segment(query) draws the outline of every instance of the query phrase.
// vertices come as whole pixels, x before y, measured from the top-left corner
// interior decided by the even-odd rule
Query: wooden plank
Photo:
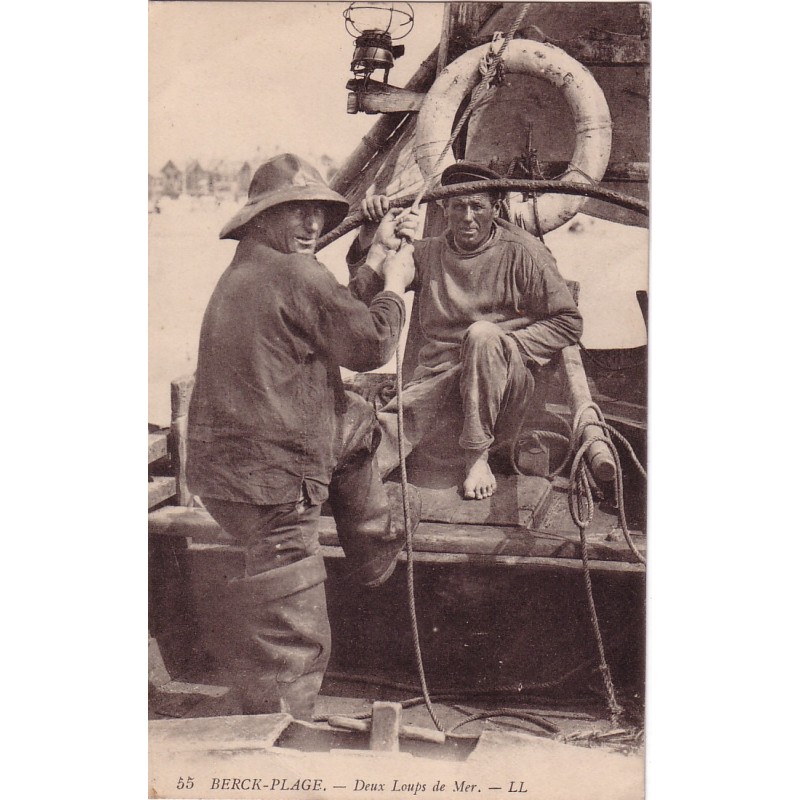
[[[578,571],[583,569],[583,562],[579,559],[514,556],[488,556],[472,554],[442,553],[434,553],[414,550],[414,563],[445,565],[463,565],[517,568],[529,571]],[[589,563],[591,572],[618,573],[645,573],[645,566],[638,562],[607,561],[590,559]],[[337,546],[321,546],[320,551],[324,558],[337,559],[345,557],[342,548]],[[406,553],[402,551],[397,561],[402,562],[407,561]]]
[[[528,529],[534,528],[542,519],[546,513],[551,491],[550,482],[544,478],[534,476],[512,475],[497,475],[497,488],[490,501],[478,502],[463,499],[459,485],[438,489],[417,486],[422,502],[422,517],[424,521],[460,524],[519,526]]]
[[[504,556],[429,552],[414,550],[414,562],[441,565],[451,565],[466,564],[490,567],[501,567],[518,568],[528,571],[537,571],[582,570],[583,566],[580,559],[519,556]],[[638,562],[608,561],[589,559],[590,568],[593,572],[638,573],[644,574],[645,566]],[[206,543],[200,542],[190,542],[189,550],[228,552],[244,552],[245,549],[228,538],[227,542]],[[320,554],[327,559],[345,559],[344,549],[337,545],[321,545]],[[398,557],[399,562],[407,562],[407,554],[403,550]],[[645,546],[637,541],[637,547],[643,552]]]
[[[167,432],[157,432],[148,434],[148,465],[164,457],[168,454],[168,445]]]
[[[176,495],[176,482],[175,478],[168,476],[158,476],[150,479],[148,483],[148,509],[152,508]]]
[[[614,424],[622,423],[643,431],[647,431],[647,410],[645,406],[596,395],[596,401],[603,411],[605,417],[608,422]]]
[[[188,489],[186,481],[186,470],[188,435],[188,414],[191,395],[196,377],[192,374],[175,380],[171,384],[171,406],[172,412],[170,441],[171,445],[171,454],[175,472],[178,503],[183,506],[189,506],[191,499],[191,494]]]
[[[563,50],[586,66],[611,66],[650,65],[650,49],[648,40],[623,34],[616,34],[612,32],[599,31],[595,29],[586,34],[570,40],[561,45]]]
[[[504,557],[567,559],[580,559],[579,535],[575,532],[553,531],[528,531],[518,528],[503,526],[460,525],[422,522],[414,536],[415,553],[436,553],[493,558]],[[168,535],[189,537],[198,542],[233,543],[233,539],[224,532],[205,510],[173,506],[163,508],[149,515],[149,532],[154,535]],[[605,541],[589,541],[589,559],[601,561],[632,562],[636,559],[625,542]],[[321,516],[319,530],[320,543],[325,546],[338,546],[335,523],[330,516]],[[640,550],[645,548],[644,537],[637,535],[635,540]]]
[[[515,37],[541,41],[549,41],[586,66],[645,66],[650,64],[650,47],[649,24],[639,10],[635,12],[640,19],[633,30],[628,19],[628,33],[604,30],[589,22],[584,15],[591,12],[576,12],[580,6],[588,7],[589,3],[564,4],[536,3],[529,9]],[[472,46],[489,42],[495,30],[504,31],[508,29],[517,12],[516,3],[504,3],[501,11],[480,29],[473,39]],[[612,12],[615,17],[613,24],[620,25],[627,11],[623,8]],[[550,38],[557,28],[558,40]],[[615,4],[624,7],[634,4]]]
[[[148,646],[148,682],[150,686],[157,688],[167,685],[172,680],[170,675],[163,660],[159,645],[155,637],[149,635]]]
[[[217,685],[192,683],[183,681],[172,680],[159,687],[159,691],[169,694],[184,694],[215,698],[220,698],[225,696],[230,691],[230,687]]]
[[[603,177],[602,181],[629,182],[649,182],[650,178],[650,165],[646,162],[615,162],[609,164]]]
[[[614,66],[650,66],[650,53],[649,42],[641,38],[625,35],[593,31],[558,44],[559,48],[587,67]],[[534,26],[518,30],[516,37],[538,41],[542,40]],[[476,36],[474,47],[492,41],[493,33]],[[595,38],[599,33],[604,38]]]
[[[149,743],[151,751],[161,754],[197,749],[231,749],[254,748],[262,749],[272,747],[282,733],[293,721],[292,715],[281,713],[262,715],[202,717],[187,719],[163,720],[150,720],[149,725]]]

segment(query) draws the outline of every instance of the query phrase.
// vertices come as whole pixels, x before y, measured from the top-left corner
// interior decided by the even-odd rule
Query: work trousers
[[[294,502],[274,505],[260,505],[202,497],[204,505],[221,527],[245,547],[245,576],[254,576],[316,554],[319,550],[318,527],[321,507],[301,498]],[[336,420],[337,462],[329,487],[329,498],[338,529],[350,528],[365,512],[365,498],[386,508],[385,493],[374,459],[381,433],[373,409],[364,399],[352,392],[346,392],[347,406],[345,413],[337,416]]]
[[[462,343],[459,362],[438,371],[418,366],[411,381],[403,390],[405,450],[410,454],[417,446],[446,448],[448,440],[458,434],[458,445],[462,450],[499,452],[506,458],[513,458],[513,447],[519,435],[534,388],[534,379],[520,354],[515,341],[498,326],[488,321],[478,321],[469,326]],[[377,413],[382,435],[377,457],[381,475],[386,476],[399,465],[397,414],[397,401],[396,397]]]
[[[227,603],[232,630],[229,637],[231,681],[239,687],[242,714],[285,711],[300,719],[311,719],[314,703],[330,656],[331,639],[324,588],[325,569],[320,550],[318,529],[321,507],[304,499],[276,505],[260,505],[202,497],[204,505],[221,527],[244,547],[245,575],[229,581]],[[373,408],[357,395],[347,392],[347,412],[336,417],[337,463],[329,488],[331,506],[346,555],[355,555],[362,535],[388,536],[390,525],[387,496],[374,460],[380,433]]]

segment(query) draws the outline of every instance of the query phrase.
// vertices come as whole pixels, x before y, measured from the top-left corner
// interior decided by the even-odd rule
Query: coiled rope
[[[599,657],[599,669],[603,679],[612,724],[617,725],[623,710],[617,700],[612,676],[608,664],[593,593],[586,530],[591,523],[594,513],[594,504],[587,452],[593,443],[603,441],[608,447],[616,465],[615,488],[615,498],[621,530],[628,546],[642,565],[647,562],[632,540],[625,515],[622,470],[619,453],[612,438],[617,438],[627,449],[634,464],[646,480],[646,473],[627,440],[606,422],[598,405],[590,401],[577,409],[574,417],[571,450],[574,454],[570,473],[568,501],[569,509],[573,521],[579,530],[584,581],[592,626]],[[589,437],[582,442],[584,432],[589,425],[599,427],[604,431],[603,435]],[[584,419],[584,413],[591,410],[597,414],[597,419]]]

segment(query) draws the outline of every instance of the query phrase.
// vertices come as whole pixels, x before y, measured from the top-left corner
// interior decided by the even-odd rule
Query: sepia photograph
[[[640,800],[645,791],[645,749],[651,5],[637,2],[209,2],[149,0],[148,7],[148,797],[401,800],[476,796],[501,800]]]

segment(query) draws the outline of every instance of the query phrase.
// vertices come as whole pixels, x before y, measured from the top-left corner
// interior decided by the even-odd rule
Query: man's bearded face
[[[469,251],[477,249],[486,241],[491,232],[492,223],[499,213],[499,204],[487,193],[476,193],[460,197],[450,198],[447,202],[444,209],[444,215],[456,245],[463,250]]]

